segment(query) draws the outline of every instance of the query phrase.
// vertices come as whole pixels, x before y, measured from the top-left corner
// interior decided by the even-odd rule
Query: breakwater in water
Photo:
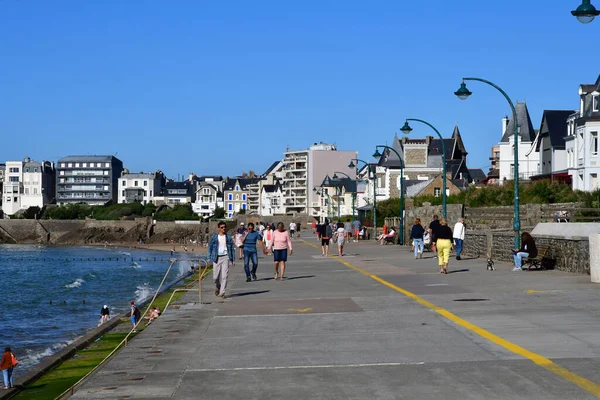
[[[101,306],[108,305],[113,315],[129,311],[130,300],[140,301],[154,293],[170,264],[168,253],[144,250],[111,248],[79,247],[52,247],[32,245],[1,245],[0,250],[0,263],[1,289],[3,296],[2,328],[0,332],[0,345],[11,347],[21,362],[14,373],[21,376],[45,358],[67,346],[77,338],[99,324]],[[166,282],[171,282],[190,270],[192,261],[177,261]],[[194,256],[185,254],[176,254],[178,258]]]

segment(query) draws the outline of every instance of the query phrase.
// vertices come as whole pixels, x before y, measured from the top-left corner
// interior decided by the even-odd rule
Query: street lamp
[[[513,229],[516,233],[514,241],[515,245],[515,248],[520,248],[520,221],[519,198],[519,173],[518,144],[518,120],[516,110],[510,98],[500,87],[489,81],[479,78],[468,77],[470,78],[464,78],[459,89],[454,94],[462,100],[467,99],[472,93],[466,87],[465,81],[468,80],[483,82],[497,89],[505,98],[508,102],[511,108],[513,117],[514,137],[514,214]]]
[[[397,151],[391,147],[386,145],[377,145],[375,153],[373,155],[374,158],[380,158],[382,153],[379,153],[378,148],[383,148],[388,149],[394,152],[399,158],[401,175],[400,176],[400,216],[399,214],[400,222],[399,245],[404,245],[404,177],[403,173],[404,168],[404,164],[402,159]]]
[[[443,163],[442,180],[442,204],[443,208],[442,212],[444,218],[447,218],[447,205],[446,182],[446,166],[447,162],[446,157],[446,149],[444,140],[442,136],[438,130],[434,126],[427,122],[419,119],[408,118],[405,122],[404,126],[400,129],[403,133],[408,135],[413,129],[409,126],[408,121],[414,121],[422,123],[427,125],[433,129],[436,133],[440,139],[442,146],[442,159]]]
[[[578,6],[576,10],[571,11],[571,14],[576,17],[578,21],[584,24],[587,24],[593,21],[596,16],[600,15],[600,11],[597,10],[590,2],[590,0],[582,0],[582,4]]]
[[[356,181],[355,184],[355,189],[352,195],[352,221],[356,220],[355,219],[355,207],[356,187]],[[344,175],[352,182],[352,178],[347,174],[343,172],[338,171],[334,171],[333,179],[338,179],[337,173]],[[339,204],[339,195],[338,197],[338,206]],[[339,215],[338,218],[339,220]]]
[[[326,195],[328,199],[327,208],[327,218],[330,219],[330,207],[331,201],[329,193],[322,188],[319,190],[318,191],[316,187],[313,187],[313,192],[318,195],[321,196]]]
[[[348,168],[355,168],[356,175],[358,175],[358,162],[362,162],[367,166],[367,170],[369,174],[373,171],[373,211],[374,233],[374,239],[377,240],[376,229],[376,211],[377,189],[377,183],[376,168],[372,169],[372,165],[367,162],[360,159],[356,158],[351,160],[350,165],[349,163]],[[354,164],[353,160],[357,162],[357,164]]]

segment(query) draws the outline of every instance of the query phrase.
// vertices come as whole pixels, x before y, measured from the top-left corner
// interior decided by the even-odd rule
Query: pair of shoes
[[[251,277],[247,277],[246,282],[251,282],[251,280],[252,282]]]
[[[460,256],[456,256],[456,260],[461,260],[461,257]]]
[[[325,257],[325,254],[323,252],[322,257]]]
[[[440,271],[441,274],[444,274],[444,270],[442,268]]]
[[[418,259],[418,256],[415,256],[415,259]]]
[[[443,273],[445,274],[449,274],[448,273],[447,269],[443,269]]]
[[[423,256],[423,252],[419,252],[419,257],[421,260]]]
[[[278,280],[278,276],[279,277],[277,273],[274,275],[274,280]]]
[[[9,388],[10,387],[6,386],[5,385],[4,390],[8,390]]]
[[[255,282],[257,279],[257,277],[255,273],[252,273],[252,278]]]
[[[512,271],[517,272],[521,272],[523,271],[521,267],[514,267],[512,270]]]
[[[215,296],[219,296],[220,290],[220,288],[216,288],[215,291]]]
[[[220,295],[221,298],[226,299],[226,297],[225,293],[224,293]]]

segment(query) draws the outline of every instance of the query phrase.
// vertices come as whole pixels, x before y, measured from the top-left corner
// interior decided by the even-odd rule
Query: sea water
[[[33,245],[0,245],[0,347],[3,352],[5,346],[10,346],[20,362],[14,375],[22,375],[46,357],[50,356],[66,346],[99,324],[101,308],[107,304],[112,315],[130,311],[130,300],[138,302],[154,294],[170,264],[170,253],[132,249],[93,247],[49,247]],[[172,282],[190,270],[192,261],[176,261],[165,283]],[[176,258],[193,258],[192,255],[179,253]]]

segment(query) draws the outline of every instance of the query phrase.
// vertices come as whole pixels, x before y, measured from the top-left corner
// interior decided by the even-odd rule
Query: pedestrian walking
[[[136,328],[139,323],[141,319],[141,313],[137,306],[136,306],[134,301],[130,301],[131,312],[130,317],[133,325],[133,329],[132,332],[137,332]]]
[[[247,231],[244,221],[243,223],[240,223],[240,227],[236,230],[235,241],[235,245],[239,250],[239,259],[243,259],[244,255],[243,250],[243,246],[242,239],[245,234]]]
[[[247,277],[246,282],[251,282],[251,280],[257,280],[256,272],[258,266],[257,247],[257,243],[264,249],[262,241],[260,239],[260,234],[254,230],[254,224],[249,222],[248,226],[248,230],[242,239],[243,244],[244,258],[244,269]],[[252,262],[252,271],[249,267],[250,261]]]
[[[101,325],[109,320],[110,320],[110,311],[107,305],[104,305],[101,310],[100,316],[101,315],[100,325]]]
[[[513,254],[515,266],[512,271],[522,271],[522,260],[529,257],[533,258],[538,256],[538,251],[535,242],[534,238],[527,232],[523,232],[521,235],[521,245],[520,249],[513,249]]]
[[[263,249],[270,249],[273,237],[273,231],[271,230],[271,226],[267,224],[266,228],[265,228],[263,236],[263,240],[264,244]],[[268,254],[266,255],[271,255],[270,251],[266,253]]]
[[[273,241],[272,246],[274,257],[274,266],[275,270],[274,279],[284,281],[284,276],[288,253],[291,255],[293,251],[289,233],[285,229],[283,222],[279,222],[277,225],[277,230],[273,234]]]
[[[320,229],[318,232],[321,239],[321,244],[322,256],[328,256],[330,240],[332,235],[332,231],[331,226],[328,219],[326,217],[324,224],[320,225]]]
[[[437,231],[439,230],[440,226],[440,221],[438,220],[439,216],[434,214],[433,219],[429,225],[429,231],[431,239],[431,248],[434,255],[436,257],[438,256],[437,249]]]
[[[293,238],[296,230],[296,224],[295,222],[291,222],[289,225],[289,232],[290,238]]]
[[[359,235],[360,231],[360,221],[356,220],[355,219],[352,223],[353,233],[353,240],[355,243],[358,242]]]
[[[2,370],[4,382],[4,390],[7,390],[11,388],[14,388],[13,371],[16,366],[18,362],[16,358],[12,352],[10,347],[6,347],[1,360],[0,365],[0,369]]]
[[[338,256],[341,257],[343,256],[343,248],[345,243],[346,237],[346,231],[343,223],[339,222],[337,230],[334,235],[335,240],[337,244],[338,252]]]
[[[316,220],[313,220],[312,224],[313,234],[316,234],[316,230],[317,224]]]
[[[424,242],[423,238],[425,231],[421,223],[420,218],[416,218],[412,227],[410,237],[413,241],[414,255],[415,259],[422,258],[423,253],[424,249]]]
[[[440,273],[447,274],[450,253],[452,245],[452,240],[453,234],[451,228],[447,226],[446,218],[442,218],[439,222],[440,226],[437,230],[437,239],[438,259],[438,263],[440,267]]]
[[[453,234],[453,238],[456,251],[456,260],[461,260],[461,256],[465,235],[465,231],[464,218],[460,218],[454,226]]]
[[[213,279],[216,287],[215,291],[215,295],[223,298],[227,297],[225,296],[228,278],[229,268],[235,266],[235,245],[232,237],[226,233],[226,226],[225,222],[218,222],[218,233],[214,233],[209,240],[208,259],[213,265]]]
[[[352,231],[352,225],[350,221],[346,221],[344,224],[345,236],[346,242],[349,242]]]

